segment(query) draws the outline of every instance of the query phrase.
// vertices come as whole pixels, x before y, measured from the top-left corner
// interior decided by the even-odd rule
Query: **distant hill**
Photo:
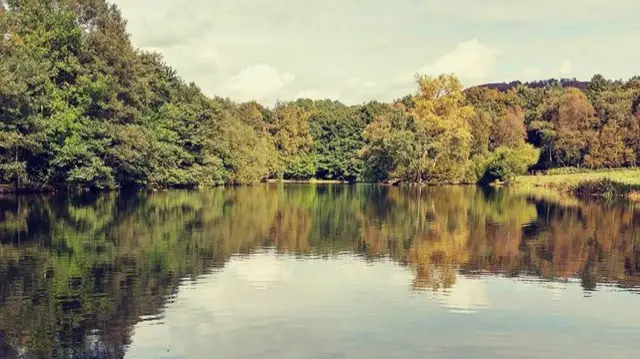
[[[580,81],[574,78],[572,79],[554,79],[542,80],[530,82],[513,81],[508,83],[492,83],[475,86],[477,87],[481,87],[498,90],[498,91],[503,92],[507,91],[518,86],[519,85],[523,85],[532,88],[540,88],[559,83],[562,87],[567,88],[578,88],[582,90],[586,89],[589,83],[588,81]]]

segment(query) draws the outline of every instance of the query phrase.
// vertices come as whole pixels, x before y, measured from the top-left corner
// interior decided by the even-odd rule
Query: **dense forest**
[[[237,103],[221,97],[209,98],[193,83],[185,83],[159,55],[134,48],[119,9],[105,0],[0,0],[0,136],[0,189],[45,190],[59,188],[186,187],[254,183],[268,178],[300,180],[313,179],[379,182],[466,183],[508,179],[527,170],[570,166],[592,168],[631,167],[640,163],[640,76],[626,81],[610,81],[597,74],[587,83],[553,80],[530,84],[514,83],[508,85],[465,88],[454,75],[416,76],[417,92],[390,103],[371,102],[351,107],[336,101],[303,99],[275,104],[271,109],[255,102]]]

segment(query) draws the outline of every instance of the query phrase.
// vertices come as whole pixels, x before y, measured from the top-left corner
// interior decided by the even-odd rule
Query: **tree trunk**
[[[19,158],[19,151],[17,145],[15,148],[15,162],[17,165]],[[21,185],[20,181],[21,177],[18,173],[16,180],[16,189],[18,189],[19,190]]]

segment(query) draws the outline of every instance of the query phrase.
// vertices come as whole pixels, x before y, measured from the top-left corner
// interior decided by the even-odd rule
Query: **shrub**
[[[581,196],[598,196],[608,198],[627,197],[634,192],[638,191],[638,187],[628,184],[612,180],[608,178],[604,178],[606,179],[583,181],[577,184],[573,189],[574,194]]]
[[[315,159],[310,155],[298,155],[286,159],[285,164],[286,168],[284,174],[284,179],[289,180],[308,180],[314,177],[316,170]]]
[[[497,181],[508,181],[513,180],[516,176],[526,174],[529,168],[537,163],[540,155],[540,151],[529,144],[522,144],[516,148],[500,147],[492,154],[487,162],[483,175],[480,181],[482,183],[491,183]]]
[[[548,175],[564,175],[575,174],[584,173],[589,171],[591,170],[574,167],[562,167],[560,168],[556,168],[547,170],[545,173]]]

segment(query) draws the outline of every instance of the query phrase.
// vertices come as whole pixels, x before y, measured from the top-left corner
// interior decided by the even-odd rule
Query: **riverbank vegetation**
[[[640,200],[640,169],[599,170],[588,171],[572,168],[567,169],[557,169],[551,170],[544,174],[518,177],[514,181],[517,186],[524,187],[544,187],[584,196],[596,196],[612,198],[618,198],[625,197],[632,200]]]
[[[237,103],[223,97],[208,97],[194,84],[184,82],[159,54],[135,49],[126,30],[126,23],[117,7],[103,0],[7,0],[0,3],[0,157],[0,184],[3,188],[41,191],[60,188],[189,187],[255,183],[266,179],[388,182],[444,184],[508,181],[531,170],[571,166],[592,169],[636,166],[640,160],[640,77],[625,81],[610,81],[597,74],[586,86],[572,87],[580,82],[551,80],[533,84],[516,83],[499,90],[487,85],[465,89],[454,75],[416,76],[417,92],[390,103],[372,102],[350,106],[331,100],[298,99],[266,107],[255,102]]]

